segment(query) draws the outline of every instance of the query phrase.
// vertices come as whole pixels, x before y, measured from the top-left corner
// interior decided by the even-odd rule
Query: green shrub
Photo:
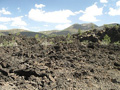
[[[71,37],[70,33],[67,34],[67,39],[69,40]]]
[[[53,45],[54,45],[54,42],[51,41],[50,44]]]
[[[44,38],[44,35],[42,35],[41,38]]]
[[[0,36],[4,35],[2,34],[4,33],[0,33]]]
[[[115,29],[118,30],[119,29],[119,25],[115,25]]]
[[[78,33],[80,37],[82,34],[81,29],[78,29]]]
[[[21,35],[20,34],[20,32],[16,33],[17,36]]]
[[[110,44],[111,40],[109,36],[106,34],[104,37],[103,41],[102,39],[102,44],[106,45]]]
[[[69,40],[68,39],[67,44],[73,43],[73,40]]]
[[[104,24],[104,29],[107,30],[105,29],[110,28],[110,25]]]
[[[92,23],[91,29],[94,30],[95,29],[95,25],[93,24]]]
[[[18,44],[16,42],[12,41],[8,41],[4,40],[3,43],[0,44],[0,47],[4,47],[13,46],[18,46]]]
[[[114,42],[115,45],[120,45],[120,41],[116,41],[118,42]]]
[[[36,34],[35,36],[36,40],[39,40],[39,34]]]

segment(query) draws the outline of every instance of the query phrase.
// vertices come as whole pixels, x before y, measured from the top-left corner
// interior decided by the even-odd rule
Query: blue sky
[[[120,23],[120,0],[0,0],[0,30],[4,30],[8,29],[19,28],[34,31],[38,32],[36,31],[55,30],[61,30],[66,28],[73,24],[78,23],[80,24],[85,23],[89,23],[91,22],[96,24],[99,26],[104,24],[115,23]]]

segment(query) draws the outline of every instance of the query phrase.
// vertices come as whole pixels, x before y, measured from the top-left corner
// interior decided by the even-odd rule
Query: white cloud
[[[33,27],[29,27],[30,29],[31,30],[35,32],[38,32],[42,30],[43,32],[44,29],[40,27],[35,26]]]
[[[22,17],[24,16],[22,16],[18,17],[12,18],[12,22],[13,21],[11,25],[12,26],[26,26],[28,24],[26,22],[22,20]]]
[[[22,20],[22,17],[24,16],[20,16],[18,17],[11,18],[7,17],[0,17],[0,22],[11,22],[11,26],[26,26],[28,24],[26,22]]]
[[[16,8],[19,10],[20,10],[20,7]]]
[[[5,17],[0,17],[0,22],[7,22],[11,21],[11,18]]]
[[[120,6],[120,1],[118,1],[117,3],[116,1],[116,6]]]
[[[68,20],[68,18],[69,16],[74,15],[75,15],[72,11],[68,10],[62,10],[50,12],[46,12],[42,10],[38,9],[31,9],[29,12],[29,13],[28,17],[33,20],[36,21],[43,22],[56,23],[69,23],[72,21]]]
[[[0,9],[0,16],[2,14],[6,15],[10,15],[12,13],[10,11],[6,11],[5,7],[4,9],[3,7],[1,11]]]
[[[70,24],[62,24],[55,26],[56,29],[61,30],[66,28],[72,25]]]
[[[81,10],[79,11],[74,12],[75,14],[79,14],[85,12]]]
[[[79,20],[89,22],[95,22],[100,21],[96,19],[96,17],[85,14],[86,15],[81,16],[79,19]]]
[[[40,27],[31,27],[29,28],[36,29],[40,29]]]
[[[26,18],[28,15],[25,15]]]
[[[8,29],[7,26],[3,25],[0,25],[0,29],[3,30]]]
[[[109,8],[109,10],[108,14],[112,16],[120,15],[120,8],[116,9],[112,8]]]
[[[100,21],[95,17],[98,16],[99,16],[103,14],[102,11],[103,13],[103,6],[102,8],[98,8],[98,6],[96,4],[95,2],[95,4],[91,6],[86,8],[87,9],[83,12],[84,14],[78,19],[80,20],[88,22],[93,22]]]
[[[37,5],[39,4],[35,4],[36,9],[37,8],[42,8],[46,6],[42,4]]]
[[[20,13],[21,11],[20,7],[19,6],[17,9]]]
[[[23,26],[19,26],[20,29],[29,30],[27,27]]]
[[[108,14],[112,16],[120,15],[120,0],[116,2],[116,4],[117,8],[111,8],[113,7],[109,8],[109,10]]]
[[[43,26],[48,27],[50,25],[45,25]]]
[[[108,3],[108,0],[100,0],[101,3]]]

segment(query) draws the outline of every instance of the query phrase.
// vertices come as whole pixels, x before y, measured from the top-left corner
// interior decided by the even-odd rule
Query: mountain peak
[[[85,26],[91,26],[93,25],[98,26],[93,23],[84,23],[80,25]]]

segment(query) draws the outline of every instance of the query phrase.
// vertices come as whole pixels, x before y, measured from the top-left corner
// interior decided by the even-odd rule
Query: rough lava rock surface
[[[4,40],[8,41],[12,40],[13,36],[15,37],[15,41],[17,42],[17,46],[11,46],[3,47],[5,46],[0,47],[0,90],[120,90],[120,47],[119,45],[115,45],[111,43],[110,45],[102,45],[98,43],[100,42],[94,41],[97,43],[88,43],[87,45],[83,45],[81,42],[84,37],[85,41],[87,36],[83,35],[84,36],[79,36],[76,34],[77,35],[73,35],[73,37],[72,42],[67,42],[65,37],[59,37],[44,39],[48,42],[53,42],[53,44],[45,44],[47,43],[41,44],[45,41],[42,37],[39,42],[34,38],[30,38],[23,36],[14,36],[14,35],[2,36],[0,38],[1,44]],[[95,40],[93,38],[97,38],[96,40],[101,41],[103,37],[106,33],[112,38],[112,42],[115,41],[119,41],[120,39],[119,35],[120,31],[116,33],[112,33],[113,29],[109,30],[103,31],[93,31],[89,34],[87,34],[89,38],[86,39],[93,40]],[[113,34],[110,36],[109,32]],[[114,38],[114,40],[112,36],[116,37]],[[90,36],[92,37],[91,39]]]

